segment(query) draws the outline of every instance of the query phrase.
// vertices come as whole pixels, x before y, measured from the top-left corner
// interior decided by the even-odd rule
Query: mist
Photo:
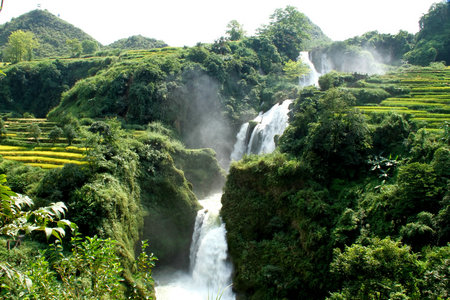
[[[180,125],[180,129],[183,140],[188,148],[213,148],[216,152],[217,158],[221,166],[225,168],[229,163],[229,157],[233,147],[234,135],[231,129],[231,126],[223,114],[223,108],[218,83],[201,70],[190,69],[185,71],[184,78],[186,83],[183,88],[183,104],[184,102],[182,122]]]
[[[320,52],[321,51],[312,52],[312,59],[315,66],[320,74],[325,74],[333,70],[341,72],[369,74],[369,75],[376,74],[384,74],[386,71],[386,66],[379,62],[370,50],[355,51],[349,52],[335,52],[331,54]]]

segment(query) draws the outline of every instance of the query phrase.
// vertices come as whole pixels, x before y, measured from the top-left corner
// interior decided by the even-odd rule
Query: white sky
[[[104,45],[111,43],[116,40],[139,34],[148,37],[162,40],[172,46],[193,46],[198,42],[209,43],[225,35],[226,26],[233,18],[243,25],[248,35],[253,35],[256,29],[269,22],[269,18],[275,9],[291,5],[296,7],[322,29],[324,33],[334,40],[341,40],[373,30],[377,30],[382,33],[396,33],[401,29],[415,34],[419,29],[418,22],[420,17],[427,12],[430,6],[440,0],[220,0],[104,0],[4,0],[3,10],[0,14],[0,25],[29,11],[36,9],[38,5],[83,30]]]

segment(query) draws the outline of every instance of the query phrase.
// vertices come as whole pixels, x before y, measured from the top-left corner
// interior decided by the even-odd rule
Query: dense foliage
[[[307,49],[314,45],[316,46],[330,41],[322,32],[320,28],[314,24],[303,14],[291,6],[288,6],[284,9],[277,9],[271,17],[270,16],[271,21],[269,25],[263,26],[260,30],[260,34],[268,38],[277,48],[281,56],[285,59],[296,60],[300,51]]]
[[[322,92],[315,88],[304,89],[293,105],[289,126],[279,141],[280,153],[260,157],[249,156],[231,166],[224,190],[222,216],[226,224],[228,244],[231,258],[235,265],[234,288],[243,299],[364,299],[389,298],[434,299],[448,297],[447,281],[449,232],[448,215],[449,183],[448,164],[450,152],[448,141],[448,131],[443,130],[436,134],[428,133],[400,114],[390,113],[365,116],[353,107],[358,93],[347,87],[355,82],[348,74],[341,81],[336,73],[330,82],[342,82],[329,85]]]
[[[416,44],[414,48],[404,56],[409,63],[425,66],[434,61],[443,61],[448,65],[450,62],[450,37],[450,2],[446,1],[441,1],[431,6],[428,13],[422,16],[419,22],[420,30],[416,37]]]
[[[0,158],[0,173],[7,173],[9,180],[9,185],[16,191],[32,196],[37,206],[44,206],[52,202],[64,201],[68,209],[66,217],[77,224],[81,233],[91,236],[98,235],[104,239],[110,238],[115,240],[114,248],[123,269],[120,273],[128,287],[133,286],[135,281],[133,276],[136,247],[141,239],[148,239],[152,250],[162,264],[186,265],[195,217],[199,206],[193,191],[193,183],[198,194],[205,194],[223,181],[223,174],[211,150],[186,150],[171,131],[159,124],[153,124],[136,139],[124,132],[117,121],[93,122],[86,130],[76,124],[76,120],[65,119],[64,123],[75,128],[90,148],[86,158],[89,163],[84,165],[67,164],[62,168],[58,168],[47,171]],[[186,171],[186,175],[192,182],[187,181],[182,172],[176,165]],[[205,169],[202,164],[210,166]]]
[[[83,78],[93,75],[101,69],[106,68],[110,65],[113,59],[108,57],[97,57],[99,58],[77,59],[64,59],[24,62],[12,65],[4,69],[6,75],[0,79],[0,111],[7,112],[13,112],[13,115],[20,115],[26,112],[32,113],[37,117],[45,117],[49,110],[55,106],[60,102],[61,93],[67,90],[77,81]]]
[[[13,63],[16,63],[25,60],[31,60],[33,56],[33,50],[39,46],[39,43],[36,41],[32,32],[25,32],[21,30],[18,30],[11,33],[8,40],[8,44],[6,46],[4,53],[5,59]]]

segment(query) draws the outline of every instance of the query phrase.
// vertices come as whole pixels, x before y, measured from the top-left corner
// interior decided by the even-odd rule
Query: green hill
[[[167,47],[168,45],[163,41],[145,37],[141,35],[135,35],[127,38],[121,39],[114,42],[105,47],[115,49],[138,50]]]
[[[10,34],[16,30],[31,31],[39,42],[40,46],[34,52],[35,57],[40,58],[45,57],[66,56],[70,54],[69,50],[66,45],[66,39],[77,39],[81,41],[88,40],[96,41],[93,38],[80,29],[50,13],[50,12],[42,10],[34,10],[20,16],[0,26],[0,50],[3,50],[8,41]]]

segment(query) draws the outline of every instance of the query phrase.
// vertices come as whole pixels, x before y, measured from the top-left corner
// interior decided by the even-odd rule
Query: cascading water
[[[190,252],[190,268],[189,273],[180,271],[176,272],[168,272],[165,274],[160,274],[157,279],[158,286],[156,290],[156,295],[158,300],[163,299],[171,300],[182,299],[188,300],[215,299],[220,295],[222,300],[233,300],[235,297],[230,286],[231,282],[232,267],[231,263],[227,260],[227,249],[225,224],[220,220],[219,213],[221,206],[221,193],[217,193],[199,201],[203,208],[197,214]]]
[[[227,257],[227,249],[225,225],[219,215],[221,204],[221,193],[217,193],[199,201],[203,208],[197,215],[190,250],[190,272],[167,270],[154,275],[157,283],[156,294],[157,300],[176,300],[180,299],[191,300],[213,299],[234,300],[235,296],[232,291],[231,284],[232,266]],[[272,152],[275,148],[274,139],[276,135],[281,135],[287,126],[289,107],[293,100],[286,100],[282,103],[274,105],[268,112],[262,113],[251,122],[243,124],[237,136],[237,140],[230,160],[239,160],[246,153],[252,153],[259,154]]]
[[[318,73],[314,65],[310,59],[309,54],[309,52],[305,51],[301,51],[300,54],[299,59],[305,64],[309,67],[310,71],[309,73],[304,75],[300,77],[299,81],[299,85],[302,87],[313,85],[318,86],[318,80],[321,74]]]
[[[288,120],[289,105],[292,103],[292,100],[285,100],[280,104],[276,104],[268,111],[264,113],[260,113],[257,117],[250,122],[244,123],[241,127],[237,135],[237,140],[235,144],[231,155],[231,159],[236,161],[242,158],[244,154],[259,154],[270,153],[274,151],[276,146],[275,143],[275,136],[282,134],[287,126]],[[255,126],[250,126],[252,124]]]

